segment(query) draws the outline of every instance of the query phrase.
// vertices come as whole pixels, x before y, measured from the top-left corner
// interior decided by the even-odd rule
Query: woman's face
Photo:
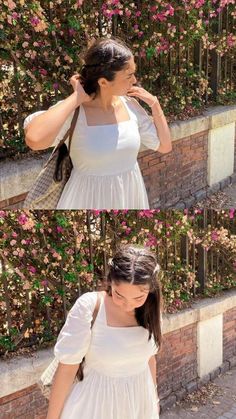
[[[122,308],[126,312],[132,312],[136,308],[142,306],[145,302],[148,296],[149,292],[149,285],[135,285],[124,282],[121,282],[117,284],[112,280],[111,285],[112,297],[114,304]]]
[[[103,83],[99,87],[104,87],[109,94],[114,95],[121,96],[125,96],[133,85],[138,82],[134,74],[136,71],[136,65],[134,61],[134,60],[133,56],[128,62],[126,68],[122,70],[116,72],[115,79],[112,81],[107,81],[105,78],[99,80]]]

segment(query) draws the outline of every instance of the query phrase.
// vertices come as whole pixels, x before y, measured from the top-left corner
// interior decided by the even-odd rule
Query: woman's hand
[[[88,102],[92,100],[93,95],[91,95],[91,96],[86,93],[82,85],[80,80],[81,78],[80,74],[74,74],[70,79],[70,84],[72,85],[74,92],[74,93],[77,97],[80,104],[81,103]]]
[[[144,89],[144,88],[136,86],[132,86],[128,92],[127,95],[136,97],[140,99],[150,106],[151,105],[152,105],[155,99],[155,96],[154,96]]]

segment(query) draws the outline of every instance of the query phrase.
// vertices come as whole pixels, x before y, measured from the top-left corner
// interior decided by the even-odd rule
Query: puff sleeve
[[[58,144],[70,127],[73,116],[73,111],[66,120],[62,126],[56,137],[50,147],[54,147]],[[42,110],[44,111],[38,111],[27,116],[24,121],[23,128],[25,129],[32,120],[37,116],[46,112],[46,110]],[[53,108],[63,102],[64,101],[59,101],[54,105],[49,108],[49,109]],[[66,143],[67,145],[67,140]]]
[[[145,109],[142,107],[136,99],[132,98],[132,106],[136,115],[137,119],[139,132],[140,134],[141,144],[140,151],[144,151],[146,149],[151,149],[155,151],[158,150],[160,143],[155,124],[154,124],[152,116],[149,116]]]
[[[54,350],[54,355],[59,362],[66,364],[80,364],[87,352],[91,338],[91,324],[97,299],[97,292],[87,292],[78,298],[71,310],[69,312],[66,321],[59,334]]]

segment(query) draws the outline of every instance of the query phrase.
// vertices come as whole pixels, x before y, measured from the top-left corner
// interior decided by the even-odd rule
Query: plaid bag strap
[[[77,107],[74,112],[74,114],[71,123],[70,127],[67,131],[62,139],[58,144],[54,150],[53,155],[55,151],[60,148],[63,143],[65,142],[69,135],[69,138],[68,149],[70,155],[70,150],[72,138],[75,127],[78,117],[80,108],[78,107]]]

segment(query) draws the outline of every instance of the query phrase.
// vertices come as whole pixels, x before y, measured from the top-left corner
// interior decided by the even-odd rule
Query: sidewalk
[[[214,381],[207,384],[197,391],[187,396],[184,401],[176,403],[175,406],[167,410],[160,415],[160,419],[186,419],[193,418],[197,419],[201,418],[222,419],[236,419],[236,366],[229,371],[217,377]]]
[[[235,208],[236,208],[236,183],[233,183],[221,191],[217,192],[209,197],[197,203],[198,207],[203,207],[203,206],[212,208],[216,209]]]

